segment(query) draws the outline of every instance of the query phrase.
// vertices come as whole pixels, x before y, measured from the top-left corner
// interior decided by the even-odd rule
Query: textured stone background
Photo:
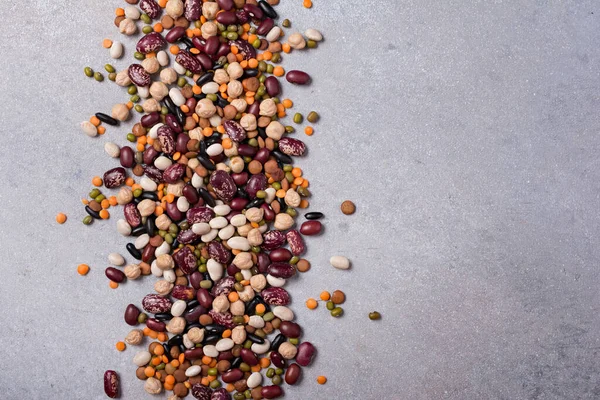
[[[308,241],[313,270],[290,283],[298,319],[320,352],[301,385],[287,390],[289,399],[587,399],[600,397],[598,260],[599,206],[599,81],[600,4],[593,1],[407,1],[315,0],[313,10],[302,9],[301,0],[282,0],[279,13],[292,19],[294,29],[321,28],[327,40],[317,50],[286,56],[285,66],[308,70],[313,76],[313,86],[302,88],[285,87],[285,94],[295,100],[295,111],[318,110],[323,116],[314,136],[306,139],[311,151],[300,163],[312,183],[312,209],[326,213],[326,235]],[[0,86],[4,107],[0,116],[1,154],[0,219],[2,274],[0,286],[0,336],[5,340],[0,385],[2,399],[103,399],[102,374],[106,368],[120,371],[125,399],[146,398],[131,361],[134,349],[119,354],[113,347],[130,329],[121,321],[124,307],[150,291],[153,277],[110,290],[103,274],[108,252],[123,251],[126,240],[115,233],[116,218],[87,228],[80,223],[85,213],[78,200],[90,190],[90,178],[117,164],[103,153],[104,141],[123,143],[127,128],[109,128],[105,136],[90,140],[78,129],[79,122],[125,98],[122,89],[85,78],[81,70],[88,64],[99,70],[111,59],[100,45],[102,37],[120,38],[111,21],[118,1],[35,0],[25,3],[0,1],[5,28],[0,46]],[[336,321],[323,308],[310,312],[302,304],[307,297],[338,288],[347,292],[346,316]],[[354,261],[351,271],[334,271],[326,261],[333,254],[345,254]],[[342,216],[337,206],[348,197],[358,205],[356,216]],[[74,268],[83,261],[93,268],[86,278],[78,276]],[[53,220],[58,211],[69,213],[69,223],[59,227]],[[375,308],[385,316],[381,322],[370,322],[366,315]],[[328,385],[317,386],[315,376],[328,375]]]

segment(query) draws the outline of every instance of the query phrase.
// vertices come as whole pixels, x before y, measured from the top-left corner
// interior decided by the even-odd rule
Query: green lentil
[[[261,42],[260,39],[255,39],[257,40],[253,41],[252,46],[257,49],[261,46]]]
[[[260,190],[256,192],[256,197],[259,198],[264,199],[266,197],[267,193],[263,190]]]
[[[240,325],[244,323],[244,317],[242,316],[234,316],[233,319],[233,323],[237,324],[235,325]]]
[[[258,65],[258,67],[259,71],[263,72],[266,71],[267,67],[267,63],[264,61],[260,61]]]
[[[272,74],[274,69],[274,66],[272,64],[268,64],[266,72],[270,74]]]
[[[331,311],[331,315],[334,317],[338,317],[342,315],[343,313],[343,309],[340,307],[336,307],[332,310]]]
[[[298,256],[294,256],[290,259],[289,263],[293,265],[297,264],[299,262],[300,258]]]
[[[187,80],[183,77],[179,77],[178,81],[177,79],[177,85],[180,87],[184,87],[187,82]]]
[[[229,32],[226,34],[226,38],[230,40],[237,40],[238,38],[238,33],[236,32]]]
[[[138,319],[138,323],[142,324],[143,323],[147,320],[148,316],[146,313],[140,313],[138,316],[137,321]]]
[[[113,73],[109,73],[108,75],[108,79],[111,81],[115,81],[116,79],[117,74],[114,71]]]
[[[136,94],[132,96],[131,95],[130,100],[131,102],[136,103],[140,101],[140,99],[139,95]]]
[[[264,84],[265,80],[266,80],[266,76],[264,75],[262,75],[258,78],[260,83],[263,84]]]
[[[210,384],[209,386],[213,389],[216,389],[220,387],[221,386],[221,382],[218,380],[213,380]]]
[[[291,21],[288,19],[284,19],[282,22],[282,26],[286,28],[292,27],[291,26]]]
[[[84,70],[85,75],[88,77],[92,77],[94,76],[94,72],[92,68],[90,67],[85,67]]]
[[[278,182],[274,182],[273,181],[272,186],[275,190],[280,190],[281,188],[281,184]]]
[[[239,392],[238,392],[234,394],[233,397],[234,400],[244,400],[245,398],[244,394]]]
[[[241,283],[237,282],[234,285],[235,290],[239,292],[243,292],[244,288],[244,287]]]
[[[242,362],[239,367],[243,372],[247,372],[251,369],[249,365],[243,362]]]
[[[268,368],[266,374],[266,376],[269,378],[273,378],[271,377],[275,376],[275,369],[273,368]]]
[[[105,67],[104,65],[105,70],[109,73],[111,73],[115,72],[115,68],[110,64],[105,64]]]
[[[258,142],[256,138],[252,138],[248,140],[248,144],[253,147],[257,147],[258,146]]]
[[[95,188],[89,192],[89,196],[90,198],[94,198],[101,194],[101,191],[99,189]]]
[[[290,341],[288,342],[294,345],[297,346],[299,342],[299,339],[297,338],[291,338],[287,340]]]
[[[142,106],[138,104],[138,106],[137,104],[134,108],[136,112],[141,113],[144,111]]]
[[[277,368],[275,371],[276,375],[282,375],[284,372],[284,370],[280,368]]]
[[[381,319],[381,314],[378,312],[377,311],[369,313],[369,319],[372,320],[377,320]]]
[[[172,236],[170,234],[166,233],[164,235],[164,239],[168,244],[172,244],[174,240]]]
[[[94,200],[95,200],[99,203],[105,199],[106,199],[106,196],[102,194],[101,194],[94,198]]]
[[[133,196],[136,197],[138,197],[142,195],[143,191],[142,189],[135,189],[133,192]]]
[[[193,74],[190,70],[186,70],[185,76],[186,75],[188,77],[192,77],[193,75]]]
[[[208,272],[207,271],[207,265],[205,264],[201,264],[198,268],[199,272],[204,273]]]
[[[317,113],[318,112],[312,111],[308,114],[307,119],[308,121],[312,123],[315,123],[319,118],[319,114]]]
[[[92,224],[93,220],[93,218],[89,215],[88,215],[82,219],[84,220],[82,221],[84,225],[88,225]]]
[[[327,309],[331,311],[332,310],[335,308],[335,304],[331,301],[327,301],[326,306]]]
[[[286,213],[292,217],[296,217],[297,215],[297,213],[295,209],[291,208],[287,208],[286,211]]]
[[[137,87],[133,84],[128,87],[127,91],[129,95],[133,95],[137,93]]]
[[[292,183],[293,182],[295,178],[292,174],[291,172],[286,172],[285,175],[286,180],[290,183]]]
[[[250,399],[252,396],[251,397],[251,392],[248,388],[245,392],[244,390],[244,395],[246,399]]]
[[[259,337],[264,338],[266,337],[266,333],[261,329],[257,329],[254,333],[255,335]]]
[[[165,366],[165,363],[162,363],[157,366],[156,367],[157,370],[161,370],[165,368],[166,364]]]
[[[306,197],[310,196],[310,191],[307,189],[301,186],[300,185],[297,189],[297,191],[301,196]]]
[[[217,376],[218,372],[216,368],[209,368],[207,372],[209,376]]]
[[[136,140],[136,138],[134,134],[132,133],[128,133],[126,137],[128,141],[133,142],[137,141]]]
[[[140,17],[140,18],[144,23],[149,24],[153,21],[151,19],[146,13],[142,13]]]
[[[266,87],[264,85],[260,85],[258,89],[257,90],[256,95],[260,97],[264,96],[266,93]]]
[[[298,113],[295,113],[293,117],[293,121],[298,124],[302,123],[303,119],[303,118],[302,114]]]
[[[235,278],[237,282],[242,282],[240,281],[244,280],[243,274],[241,272],[237,272],[236,274],[235,272],[234,278]]]
[[[161,109],[161,115],[167,115],[169,112],[168,108],[166,106],[162,106]]]
[[[280,53],[277,52],[272,55],[271,61],[275,63],[279,63],[281,61],[281,57]]]
[[[309,39],[308,41],[307,39],[307,47],[313,49],[311,48],[316,48],[317,46],[317,42]]]
[[[99,82],[101,82],[105,79],[104,78],[103,74],[99,72],[95,72],[94,75],[94,79]]]
[[[211,280],[204,280],[200,282],[200,287],[206,289],[211,289],[213,284]]]
[[[288,126],[290,125],[286,126],[285,125],[285,129],[286,133],[293,133],[295,132],[295,128],[292,126]]]
[[[275,375],[272,379],[272,383],[275,385],[280,385],[282,383],[282,379],[280,375]]]
[[[258,246],[252,246],[251,251],[254,253],[259,253],[260,251],[260,247]]]
[[[273,313],[274,312],[268,312],[263,316],[263,320],[266,322],[272,321],[275,317]]]
[[[286,172],[291,172],[293,170],[293,166],[291,165],[287,165],[287,164],[283,166],[283,171]]]
[[[148,25],[147,25],[142,28],[142,32],[145,34],[148,34],[152,32],[153,31],[153,27]]]
[[[217,95],[215,94],[207,94],[206,98],[210,99],[212,102],[216,102],[217,100]]]
[[[145,55],[142,53],[137,51],[135,52],[134,53],[134,58],[138,60],[143,60],[145,59]]]

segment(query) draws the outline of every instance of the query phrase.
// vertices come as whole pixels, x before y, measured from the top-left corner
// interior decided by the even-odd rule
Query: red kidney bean
[[[109,267],[104,270],[104,274],[105,274],[107,278],[114,282],[120,283],[124,281],[126,277],[122,270],[121,271],[117,269],[112,267]]]
[[[246,185],[245,189],[251,199],[255,198],[258,191],[264,190],[267,188],[268,182],[266,176],[263,174],[256,174],[251,176]]]
[[[293,138],[285,137],[286,138],[281,138],[279,142],[278,141],[279,150],[283,153],[287,155],[296,156],[301,156],[305,153],[306,149],[306,145],[301,141]]]
[[[196,55],[197,60],[199,61],[203,69],[208,71],[208,70],[212,69],[213,64],[212,60],[209,56],[204,53],[199,53],[201,54]]]
[[[274,399],[283,396],[284,393],[282,388],[279,386],[275,385],[271,385],[269,386],[263,386],[261,390],[261,396],[266,399]]]
[[[202,12],[202,0],[186,0],[185,3],[184,16],[189,22],[195,21],[200,19]]]
[[[185,34],[185,28],[184,28],[180,26],[175,26],[167,33],[165,37],[166,41],[170,43],[174,43],[180,40]]]
[[[112,370],[107,370],[104,374],[104,390],[106,395],[110,398],[117,398],[119,394],[119,378],[116,372]]]
[[[189,301],[195,298],[196,294],[196,290],[192,287],[181,285],[175,285],[172,290],[171,295],[173,298],[181,300]]]
[[[149,128],[155,125],[159,122],[160,122],[160,114],[157,112],[152,112],[150,113],[145,115],[141,118],[140,122],[143,127],[148,128]]]
[[[194,205],[198,202],[199,198],[197,190],[191,185],[189,183],[184,186],[184,187],[182,192],[187,201],[192,205]]]
[[[257,149],[254,147],[247,144],[240,144],[238,147],[238,154],[241,156],[248,157],[252,157],[257,153]]]
[[[257,261],[259,272],[264,274],[267,273],[268,267],[269,266],[271,262],[269,258],[265,253],[262,252],[257,254]]]
[[[269,160],[270,154],[270,150],[265,147],[258,150],[258,151],[254,157],[254,160],[258,161],[262,164],[264,164]]]
[[[142,261],[147,263],[151,261],[154,257],[156,248],[153,246],[149,244],[147,244],[144,248],[142,254]]]
[[[142,302],[142,306],[145,311],[153,314],[170,312],[172,304],[171,300],[165,297],[161,296],[157,294],[148,294],[143,298]]]
[[[235,368],[225,372],[222,376],[222,378],[223,382],[228,383],[232,383],[237,381],[243,378],[244,376],[244,372],[237,368]]]
[[[243,348],[240,352],[240,355],[244,362],[249,365],[252,366],[258,365],[259,361],[255,353],[248,349]]]
[[[104,186],[109,189],[118,187],[124,184],[126,176],[125,168],[120,167],[116,167],[105,172],[103,178]]]
[[[288,82],[296,84],[301,85],[307,84],[310,80],[310,76],[306,73],[302,71],[296,70],[290,70],[286,75],[286,79]]]
[[[203,349],[201,348],[194,348],[192,349],[188,349],[184,351],[185,359],[192,360],[200,359],[204,356]]]
[[[166,183],[173,184],[177,183],[185,173],[185,165],[177,163],[171,165],[164,170],[163,175],[163,179]]]
[[[282,232],[278,231],[267,231],[263,236],[263,242],[262,247],[264,250],[271,251],[277,248],[282,246],[286,241],[286,236]]]
[[[139,5],[143,12],[147,14],[151,19],[155,19],[160,15],[161,9],[155,0],[141,0],[139,4]]]
[[[322,225],[320,221],[314,220],[310,220],[312,221],[306,221],[302,224],[300,228],[300,232],[304,235],[310,236],[319,234],[320,233],[322,229]]]
[[[234,11],[224,11],[219,13],[218,13],[216,17],[217,22],[218,22],[224,25],[233,25],[237,23],[237,17]]]
[[[131,64],[128,69],[128,75],[131,81],[136,85],[142,87],[148,86],[151,81],[150,75],[146,72],[142,65],[138,64]]]
[[[272,351],[269,357],[274,365],[279,368],[284,368],[285,366],[285,359],[276,351]]]
[[[261,36],[266,36],[269,32],[274,26],[274,22],[273,19],[269,18],[265,18],[259,25],[257,28],[256,33],[257,34]]]
[[[228,54],[229,54],[231,47],[229,44],[225,43],[221,43],[221,44],[217,52],[213,57],[213,59],[217,60],[221,57],[225,56]]]
[[[138,323],[138,316],[140,315],[141,311],[133,304],[129,304],[126,309],[124,315],[124,319],[127,324],[131,326],[136,326]]]
[[[282,321],[279,329],[283,335],[289,338],[299,338],[302,332],[302,330],[300,326],[296,323],[288,321]]]
[[[179,134],[176,141],[175,146],[176,151],[181,152],[179,153],[185,154],[187,151],[187,144],[190,140],[190,137],[186,134]]]
[[[260,293],[266,303],[270,305],[279,306],[284,306],[290,304],[290,298],[289,294],[285,289],[278,287],[270,287],[265,289]]]
[[[181,211],[177,208],[177,206],[176,202],[169,203],[167,202],[166,206],[166,210],[169,217],[174,221],[179,221],[183,219],[183,215]]]
[[[186,115],[192,115],[194,112],[195,108],[197,104],[197,100],[193,97],[190,98],[185,101],[186,106],[190,109],[190,112],[186,113]],[[190,137],[186,135],[188,138]]]
[[[165,323],[153,318],[150,318],[146,320],[146,326],[150,329],[157,332],[162,332],[166,331],[166,325]]]
[[[128,224],[133,228],[134,228],[140,225],[142,221],[141,216],[135,204],[136,203],[128,203],[123,207],[124,216]]]
[[[246,139],[247,135],[244,129],[238,122],[231,120],[225,120],[221,122],[225,131],[229,135],[230,139],[236,142],[240,142]]]
[[[181,244],[191,244],[200,240],[200,236],[193,232],[192,229],[188,229],[182,231],[178,234],[177,239]]]
[[[296,256],[300,255],[305,251],[305,247],[304,242],[300,233],[296,230],[291,230],[286,233],[286,237],[287,241],[290,246],[291,253]]]
[[[285,382],[290,385],[293,385],[297,383],[301,376],[302,372],[301,367],[296,363],[292,363],[288,368],[286,371],[285,376]]]
[[[183,129],[180,124],[177,118],[174,114],[167,114],[165,117],[165,123],[177,134],[182,133]]]
[[[196,292],[196,297],[199,303],[204,307],[208,309],[211,309],[214,298],[207,289],[201,288]]]
[[[280,84],[278,79],[274,76],[270,76],[265,80],[264,84],[266,89],[269,96],[274,97],[280,94],[281,90]]]
[[[257,117],[259,117],[260,111],[260,102],[257,101],[250,105],[249,105],[246,111],[247,113],[255,115]]]
[[[198,322],[200,316],[206,313],[207,309],[201,305],[198,306],[190,309],[185,312],[184,317],[185,318],[187,322],[192,323]]]
[[[212,241],[208,244],[207,249],[210,257],[220,263],[225,264],[229,262],[231,257],[231,253],[225,247],[221,242]]]
[[[269,204],[265,203],[264,203],[260,206],[264,211],[264,216],[263,216],[266,221],[271,221],[275,219],[275,213]]]
[[[194,55],[185,50],[181,50],[176,57],[176,62],[183,66],[185,68],[189,70],[193,73],[202,73],[202,68],[200,62],[196,59]]]
[[[285,279],[290,278],[295,275],[296,271],[295,267],[287,263],[281,262],[277,262],[271,264],[268,268],[268,273],[273,276]]]
[[[220,170],[216,170],[211,174],[210,179],[210,183],[214,191],[219,198],[225,202],[228,202],[232,200],[237,190],[236,184],[233,179],[226,171]]]
[[[120,157],[119,155],[121,167],[122,166],[126,168],[132,168],[135,163],[135,155],[133,150],[128,146],[123,146],[120,150]]]
[[[239,186],[243,186],[248,181],[248,177],[249,177],[247,172],[243,172],[239,173],[235,173],[231,175],[235,183]]]
[[[231,201],[230,206],[232,210],[240,211],[244,209],[245,207],[249,202],[249,200],[244,198],[241,198],[237,197],[239,198],[235,198]]]
[[[243,9],[252,17],[261,20],[263,19],[264,15],[263,11],[257,6],[256,5],[248,3],[244,5]]]
[[[158,156],[160,154],[154,147],[150,146],[147,146],[143,153],[143,163],[146,164],[151,165]]]
[[[313,358],[315,354],[315,349],[313,345],[309,342],[302,342],[297,348],[296,362],[300,365],[306,367],[311,363]]]
[[[204,45],[204,52],[209,55],[211,55],[215,54],[218,50],[220,46],[220,44],[219,37],[215,36],[212,36],[207,39],[206,38],[206,43]]]
[[[190,283],[196,290],[200,290],[200,283],[204,278],[202,274],[198,271],[194,271],[194,272],[190,274],[188,278]]]
[[[234,4],[233,0],[217,0],[217,3],[221,9],[227,11],[231,10],[234,6]]]
[[[272,262],[285,262],[289,261],[292,257],[292,253],[287,249],[285,248],[279,248],[270,252],[269,257],[270,258]]]
[[[145,54],[156,51],[162,48],[165,44],[165,40],[160,33],[154,32],[150,32],[152,33],[147,34],[141,38],[138,42],[136,46],[136,50],[141,53]]]

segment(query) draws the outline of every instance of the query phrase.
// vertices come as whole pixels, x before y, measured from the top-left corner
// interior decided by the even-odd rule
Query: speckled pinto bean
[[[128,69],[128,75],[132,82],[138,86],[143,87],[150,85],[151,81],[151,77],[145,70],[142,65],[138,64],[131,64]]]
[[[165,40],[161,34],[156,32],[151,32],[141,38],[138,42],[136,46],[136,50],[141,53],[146,54],[152,52],[158,51],[160,49],[166,44]]]
[[[157,294],[148,294],[143,298],[142,302],[142,306],[145,311],[153,314],[160,313],[164,313],[170,311],[172,304],[171,300]]]
[[[237,190],[237,187],[234,181],[228,173],[222,170],[217,170],[212,173],[210,179],[210,183],[218,197],[222,200],[227,202],[232,200]]]
[[[125,219],[129,225],[133,228],[134,228],[140,225],[142,221],[141,216],[135,204],[133,203],[129,203],[124,206],[123,210]]]
[[[284,306],[290,304],[290,298],[289,294],[285,289],[278,287],[270,287],[265,289],[260,293],[266,303],[270,305],[279,306]]]
[[[202,12],[202,0],[185,0],[185,4],[184,17],[189,21],[195,21],[200,19]]]
[[[231,120],[227,120],[222,123],[224,128],[226,132],[233,141],[238,142],[242,141],[247,138],[246,132],[240,124],[235,121]]]
[[[104,390],[106,395],[110,398],[117,398],[119,395],[119,378],[116,372],[112,370],[107,370],[104,374]]]
[[[103,181],[106,188],[116,188],[124,184],[126,177],[126,173],[125,169],[121,167],[117,167],[106,171],[103,177]]]
[[[202,73],[202,68],[199,60],[187,51],[183,50],[178,53],[176,57],[176,62],[193,73]]]
[[[186,274],[191,274],[196,270],[197,266],[197,258],[189,247],[184,247],[173,255],[173,259],[178,267]]]
[[[305,247],[304,242],[300,233],[296,230],[291,230],[286,233],[286,238],[288,243],[290,247],[291,253],[296,256],[300,255],[305,252]]]
[[[161,11],[161,9],[157,3],[156,0],[140,0],[140,1],[139,5],[142,11],[148,15],[151,19],[155,19],[160,15]]]
[[[297,139],[286,137],[280,139],[279,143],[279,149],[285,154],[295,156],[301,156],[305,153],[306,149],[305,144],[301,141]]]

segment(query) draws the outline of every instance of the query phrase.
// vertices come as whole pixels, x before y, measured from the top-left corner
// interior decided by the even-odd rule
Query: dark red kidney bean
[[[261,206],[261,207],[264,211],[264,218],[266,221],[270,221],[274,220],[275,216],[275,213],[271,207],[267,203],[263,203]]]
[[[199,288],[196,294],[196,295],[198,302],[204,307],[208,309],[211,309],[214,298],[210,293],[209,291],[203,288]]]
[[[149,128],[155,125],[159,122],[160,122],[160,114],[157,112],[152,112],[150,113],[145,115],[141,118],[140,122],[143,127],[148,128]]]
[[[207,39],[206,38],[206,42],[204,46],[204,52],[209,55],[211,55],[215,54],[218,50],[220,46],[219,36],[212,36]],[[222,14],[221,12],[219,15]]]
[[[199,61],[203,69],[208,71],[208,70],[212,69],[213,62],[212,61],[210,57],[204,53],[199,53],[201,54],[196,55],[197,60]]]
[[[126,168],[132,168],[135,162],[135,155],[133,150],[128,146],[123,146],[120,150],[120,155],[119,157],[121,166],[122,166]]]
[[[120,167],[116,167],[105,172],[103,178],[104,186],[109,189],[118,187],[124,184],[126,176],[125,168]]]
[[[227,267],[227,271],[228,275],[233,276],[237,273],[242,271],[233,264],[231,264]]]
[[[293,385],[297,383],[301,376],[302,372],[301,367],[296,363],[292,363],[288,368],[286,371],[285,376],[285,382],[290,385]]]
[[[141,312],[138,307],[133,304],[129,304],[126,309],[124,315],[124,319],[127,324],[131,326],[136,326],[138,323],[138,316],[139,316]]]
[[[188,276],[191,285],[197,290],[200,289],[200,283],[204,278],[202,274],[198,271],[196,271],[191,274]]]
[[[186,115],[192,115],[194,111],[197,104],[197,100],[193,97],[190,98],[185,101],[186,106],[190,109],[190,112],[186,113]],[[186,135],[188,138],[190,137]]]
[[[257,117],[259,117],[260,111],[260,105],[259,107],[260,102],[257,101],[250,105],[249,105],[246,111],[247,113],[255,115]]]
[[[273,364],[274,365],[279,368],[284,368],[286,363],[285,364],[285,359],[276,351],[272,351],[269,356]]]
[[[106,395],[110,398],[117,398],[119,394],[119,378],[116,372],[112,370],[107,370],[104,374],[104,390]]]
[[[304,235],[310,236],[319,234],[320,233],[322,229],[322,225],[320,221],[316,220],[308,220],[310,221],[306,221],[301,225],[300,229],[300,233]]]
[[[286,233],[286,237],[287,241],[290,246],[291,253],[297,256],[301,254],[305,251],[305,247],[304,242],[300,233],[296,230],[291,230]]]
[[[289,338],[299,338],[302,332],[302,330],[300,326],[296,323],[288,321],[282,321],[279,329],[283,335]]]
[[[247,60],[251,59],[256,57],[256,49],[249,43],[245,40],[232,40],[228,42],[229,46],[234,45],[239,49],[240,54]],[[241,24],[246,23],[241,21],[241,17],[243,18],[243,15],[241,16],[240,13],[236,13],[237,17]]]
[[[194,348],[192,349],[188,349],[184,351],[185,359],[192,360],[200,359],[204,356],[203,349],[201,348]]]
[[[300,140],[292,138],[287,137],[281,138],[279,142],[278,141],[279,150],[283,153],[287,155],[296,156],[301,156],[305,153],[306,149],[306,145]]]
[[[198,59],[192,54],[185,50],[181,50],[176,57],[176,62],[183,66],[185,68],[189,70],[193,73],[201,73],[202,69],[201,65]]]
[[[151,146],[147,146],[143,153],[143,160],[144,164],[146,164],[151,165],[159,155],[160,153],[153,147]]]
[[[286,80],[291,83],[301,85],[307,84],[310,80],[310,76],[306,73],[302,71],[296,70],[290,70],[286,75]]]
[[[287,263],[281,262],[277,262],[271,264],[268,268],[268,273],[273,276],[280,278],[284,278],[285,279],[290,278],[295,275],[296,271],[295,267]]]
[[[256,33],[261,36],[263,36],[267,35],[274,25],[274,23],[273,19],[269,18],[265,18],[259,25],[257,28]]]
[[[266,399],[274,399],[283,396],[284,393],[282,388],[279,386],[275,385],[271,385],[269,386],[263,386],[261,390],[261,396]]]
[[[239,197],[233,199],[230,204],[231,209],[236,211],[240,211],[244,209],[245,207],[249,202],[249,200],[244,198],[239,198]]]
[[[281,90],[280,84],[278,79],[274,76],[269,76],[264,82],[266,90],[269,95],[269,96],[274,97],[280,94]]]
[[[207,207],[195,207],[188,210],[186,216],[189,224],[193,225],[194,224],[203,222],[207,223],[216,216],[213,210]]]
[[[252,157],[257,153],[257,149],[254,147],[247,144],[240,144],[238,147],[238,154],[241,156],[248,157]]]
[[[139,86],[144,87],[149,85],[151,81],[150,75],[146,72],[142,65],[138,64],[131,64],[128,69],[128,75],[130,79],[135,85]]]
[[[264,164],[269,160],[270,154],[270,150],[265,147],[258,150],[258,151],[254,157],[254,160],[258,161],[262,164]]]
[[[285,248],[279,248],[270,252],[269,257],[270,258],[272,262],[285,262],[289,261],[292,257],[292,253],[287,249]]]
[[[281,231],[267,231],[263,236],[263,242],[262,247],[264,250],[271,251],[277,248],[282,246],[286,241],[286,237]]]
[[[169,217],[174,221],[178,221],[182,220],[184,215],[182,213],[177,207],[176,202],[169,203],[167,202],[166,206],[166,210]]]
[[[222,378],[223,382],[228,383],[232,383],[237,381],[243,378],[244,376],[244,372],[237,368],[235,368],[225,372],[222,376]]]
[[[290,298],[289,294],[285,289],[278,287],[270,287],[265,289],[260,293],[266,303],[270,305],[279,306],[284,306],[290,304]]]
[[[202,0],[186,0],[185,3],[184,15],[187,20],[191,22],[195,21],[200,19],[202,12]]]
[[[128,203],[123,207],[124,216],[128,224],[133,228],[137,227],[142,223],[142,219],[140,214],[135,204],[136,203]]]
[[[220,352],[219,356],[216,358],[220,361],[224,360],[229,361],[233,360],[234,357],[231,351],[223,351],[225,352]]]
[[[177,118],[174,114],[167,114],[165,117],[165,122],[174,132],[178,134],[183,132],[183,129],[180,124]]]
[[[166,41],[170,43],[174,43],[181,39],[185,34],[185,28],[184,28],[180,26],[175,26],[167,33],[165,37]]]
[[[157,51],[165,45],[165,40],[160,33],[154,32],[150,32],[152,33],[147,34],[141,38],[138,42],[136,46],[136,50],[141,53],[145,54]]]
[[[213,57],[216,61],[217,60],[221,57],[225,56],[230,53],[231,46],[229,44],[225,43],[221,43],[221,44],[217,52]]]
[[[234,6],[234,4],[233,0],[217,0],[217,3],[221,9],[227,11],[231,10]]]
[[[105,274],[107,278],[114,282],[120,283],[124,281],[126,277],[122,270],[121,271],[117,269],[112,267],[109,267],[104,270],[104,274]]]
[[[161,313],[165,313],[170,311],[172,304],[171,300],[165,297],[161,296],[157,294],[148,294],[143,298],[142,302],[142,306],[145,311],[152,314]]]
[[[221,122],[225,131],[229,135],[230,139],[236,142],[240,142],[244,140],[247,136],[246,132],[242,126],[238,122],[231,120],[225,120]]]
[[[156,248],[153,246],[149,244],[147,244],[144,248],[142,254],[142,261],[147,263],[151,261],[154,257]]]
[[[206,42],[206,41],[204,38],[200,37],[193,37],[191,40],[193,45],[199,50],[202,52],[204,52],[204,46]]]
[[[216,17],[217,22],[218,22],[224,25],[232,25],[237,23],[237,17],[234,11],[224,11],[219,13],[218,13]]]
[[[262,274],[266,273],[271,262],[269,258],[265,253],[262,252],[257,254],[257,261],[259,272],[264,273]]]
[[[193,229],[189,229],[181,231],[178,235],[177,240],[182,244],[191,244],[195,242],[200,241],[199,240],[201,236],[198,235],[191,230]]]
[[[258,191],[264,190],[267,188],[268,182],[266,176],[263,174],[256,174],[251,176],[246,185],[245,189],[251,199],[255,198]]]
[[[143,12],[147,14],[151,19],[155,19],[160,15],[161,9],[155,0],[141,0],[139,4],[139,5]]]
[[[249,175],[248,174],[247,172],[243,172],[239,173],[235,173],[231,175],[233,179],[237,186],[243,186],[248,180]]]
[[[166,325],[165,323],[153,318],[150,318],[146,320],[146,326],[150,329],[157,332],[162,332],[166,331]]]
[[[187,322],[192,323],[198,322],[200,316],[206,313],[207,309],[201,305],[198,306],[193,308],[185,312],[184,317],[185,318]]]
[[[313,345],[309,342],[302,342],[297,348],[296,362],[300,365],[304,367],[308,366],[312,361],[315,354],[315,349]]]
[[[259,361],[255,353],[248,349],[242,348],[244,349],[241,349],[240,355],[245,363],[251,366],[253,366],[258,365]]]
[[[186,199],[191,205],[194,205],[198,202],[199,198],[197,190],[191,185],[190,184],[186,184],[183,189],[183,194]]]
[[[186,134],[178,134],[175,146],[176,151],[181,152],[179,153],[185,154],[187,151],[187,143],[188,143],[190,139],[188,135]]]
[[[233,179],[226,171],[220,170],[216,170],[211,174],[210,179],[210,183],[214,191],[219,198],[225,202],[228,202],[232,200],[237,190],[236,184]]]
[[[185,173],[185,165],[177,163],[171,165],[164,170],[163,175],[163,179],[166,183],[173,184],[177,183]]]
[[[257,6],[253,4],[248,4],[248,3],[244,5],[243,9],[252,17],[261,20],[263,19],[264,15],[263,11]]]

